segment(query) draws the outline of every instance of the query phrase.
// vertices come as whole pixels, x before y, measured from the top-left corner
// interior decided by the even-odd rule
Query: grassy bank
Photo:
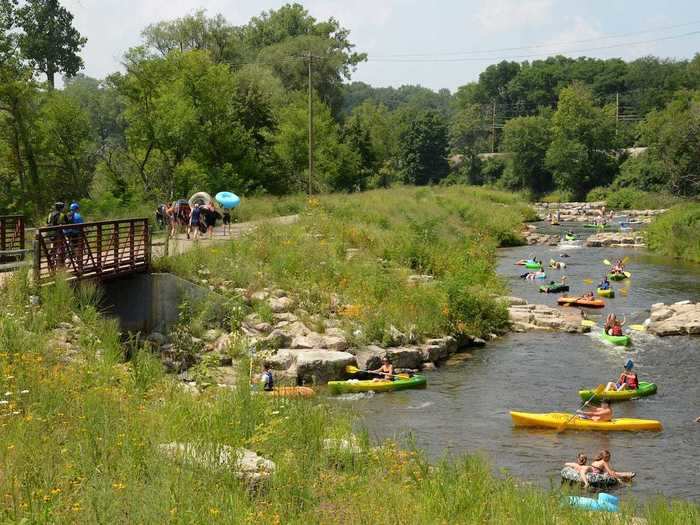
[[[495,478],[482,460],[463,458],[430,466],[419,452],[405,452],[389,442],[373,449],[361,435],[359,455],[325,449],[322,439],[348,437],[353,420],[342,408],[319,401],[278,401],[250,394],[245,373],[236,390],[210,389],[195,397],[182,391],[148,352],[135,350],[134,357],[126,363],[114,323],[103,320],[95,309],[94,289],[84,288],[74,292],[64,283],[41,291],[41,306],[30,306],[28,281],[20,275],[0,297],[0,390],[4,392],[0,406],[0,466],[0,523],[118,523],[285,524],[504,523],[533,524],[606,523],[605,518],[561,507],[559,491],[546,492],[509,478]],[[247,447],[274,461],[278,469],[267,484],[252,493],[229,471],[208,471],[171,462],[160,454],[157,445],[175,441],[211,446],[218,444]],[[683,503],[666,504],[657,502],[639,511],[654,523],[694,523],[699,519],[698,507]],[[66,321],[76,327],[71,361],[65,349],[53,342]]]
[[[694,262],[700,263],[700,202],[677,205],[664,214],[655,219],[646,231],[647,237],[647,243],[650,249],[658,253]]]
[[[493,295],[504,291],[494,271],[495,248],[522,242],[517,231],[520,224],[534,212],[510,193],[467,187],[455,186],[444,188],[402,188],[349,195],[332,195],[309,199],[298,223],[292,226],[266,226],[238,241],[208,249],[192,251],[161,263],[164,268],[197,281],[205,274],[207,283],[227,292],[239,287],[254,291],[276,285],[293,294],[299,301],[298,306],[311,315],[338,314],[358,344],[383,340],[392,326],[418,337],[464,333],[481,336],[502,329],[506,321],[506,310],[494,301]],[[428,275],[435,281],[424,285],[410,284],[409,275]]]

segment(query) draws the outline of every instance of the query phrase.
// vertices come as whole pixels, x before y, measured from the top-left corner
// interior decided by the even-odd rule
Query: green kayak
[[[565,240],[568,241],[574,241],[576,240],[576,236],[574,235],[570,235],[566,234],[565,236]]]
[[[602,333],[601,332],[600,338],[605,341],[617,346],[628,346],[632,343],[631,339],[629,335],[615,336]]]
[[[594,396],[594,390],[580,390],[579,395],[583,400],[587,400],[593,396],[593,401],[598,401],[605,400],[610,401],[634,399],[651,395],[656,394],[657,390],[657,387],[655,383],[640,381],[639,386],[636,390],[605,391],[598,396]]]
[[[404,379],[399,378],[393,381],[354,380],[342,381],[331,381],[327,383],[331,394],[336,395],[348,393],[355,393],[372,391],[377,392],[397,391],[401,390],[426,388],[427,384],[427,380],[425,376],[421,374],[416,374],[411,377]]]
[[[538,262],[531,261],[527,261],[525,264],[525,268],[530,269],[540,269],[542,268],[542,264]]]
[[[605,289],[597,288],[597,295],[603,297],[609,298],[613,298],[615,297],[615,293],[613,289],[611,288]]]
[[[614,281],[621,281],[630,277],[631,277],[631,273],[629,272],[625,272],[621,273],[609,273],[608,275],[608,279]]]

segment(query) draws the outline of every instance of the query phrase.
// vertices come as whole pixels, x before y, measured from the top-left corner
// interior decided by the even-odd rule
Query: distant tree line
[[[690,196],[698,194],[700,104],[700,55],[689,61],[670,61],[649,57],[633,61],[557,57],[529,63],[504,62],[488,67],[475,82],[459,88],[455,94],[414,86],[378,88],[350,80],[355,67],[367,57],[355,51],[349,32],[334,19],[316,20],[300,4],[289,4],[254,17],[246,25],[234,26],[221,16],[208,17],[204,11],[144,28],[141,45],[125,51],[122,70],[99,81],[79,74],[83,65],[80,53],[86,41],[73,26],[72,15],[56,0],[0,0],[0,210],[40,213],[56,198],[89,198],[110,208],[187,196],[196,190],[281,194],[307,190],[308,67],[311,60],[315,135],[313,192],[355,191],[401,183],[426,184],[457,182],[498,185],[539,195],[557,189],[580,198],[597,186],[629,186]],[[495,135],[483,107],[494,104],[519,109]],[[613,103],[618,92],[645,117],[640,123],[618,121]],[[627,160],[622,149],[636,144],[650,147],[646,156]],[[478,154],[494,148],[508,153],[507,158],[483,162]],[[447,158],[459,154],[458,169],[450,170]],[[64,77],[57,88],[56,75]]]

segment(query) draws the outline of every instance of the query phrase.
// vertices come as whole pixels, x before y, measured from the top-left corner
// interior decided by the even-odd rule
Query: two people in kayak
[[[622,260],[623,259],[618,259],[612,267],[610,273],[613,274],[623,274],[624,272],[624,264]]]
[[[625,364],[622,372],[616,382],[609,382],[606,386],[606,391],[636,390],[639,386],[639,382],[637,374],[633,370],[634,365],[632,360],[628,360]]]

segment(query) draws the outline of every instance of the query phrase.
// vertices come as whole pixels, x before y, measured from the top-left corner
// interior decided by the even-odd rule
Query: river
[[[610,449],[613,468],[638,472],[633,484],[618,489],[618,493],[640,499],[658,494],[700,502],[700,483],[697,472],[700,461],[700,423],[693,422],[700,414],[700,339],[685,336],[661,338],[633,331],[633,346],[626,350],[601,343],[596,332],[586,335],[538,332],[508,335],[472,352],[473,357],[458,365],[445,366],[428,373],[428,389],[362,397],[351,402],[362,417],[373,439],[394,438],[404,440],[409,436],[433,458],[469,453],[485,455],[496,470],[506,469],[515,476],[548,487],[559,482],[559,471],[564,461],[574,461],[577,451],[584,451],[591,458],[599,449]],[[700,299],[700,268],[632,249],[537,247],[504,248],[498,252],[498,271],[509,285],[511,294],[541,304],[556,305],[557,294],[538,294],[539,281],[522,281],[517,275],[524,270],[512,262],[534,254],[545,261],[568,253],[566,274],[574,295],[594,287],[583,283],[585,278],[599,280],[606,269],[601,260],[628,257],[627,266],[633,277],[625,283],[613,283],[618,297],[607,301],[607,309],[589,312],[597,317],[613,312],[626,315],[629,324],[643,322],[652,303]],[[577,391],[616,378],[628,357],[632,359],[641,380],[654,380],[660,389],[655,396],[614,405],[614,416],[661,420],[665,429],[661,432],[623,432],[557,431],[513,428],[509,410],[537,412],[574,411],[580,403]],[[558,278],[563,271],[547,270],[550,276]]]

